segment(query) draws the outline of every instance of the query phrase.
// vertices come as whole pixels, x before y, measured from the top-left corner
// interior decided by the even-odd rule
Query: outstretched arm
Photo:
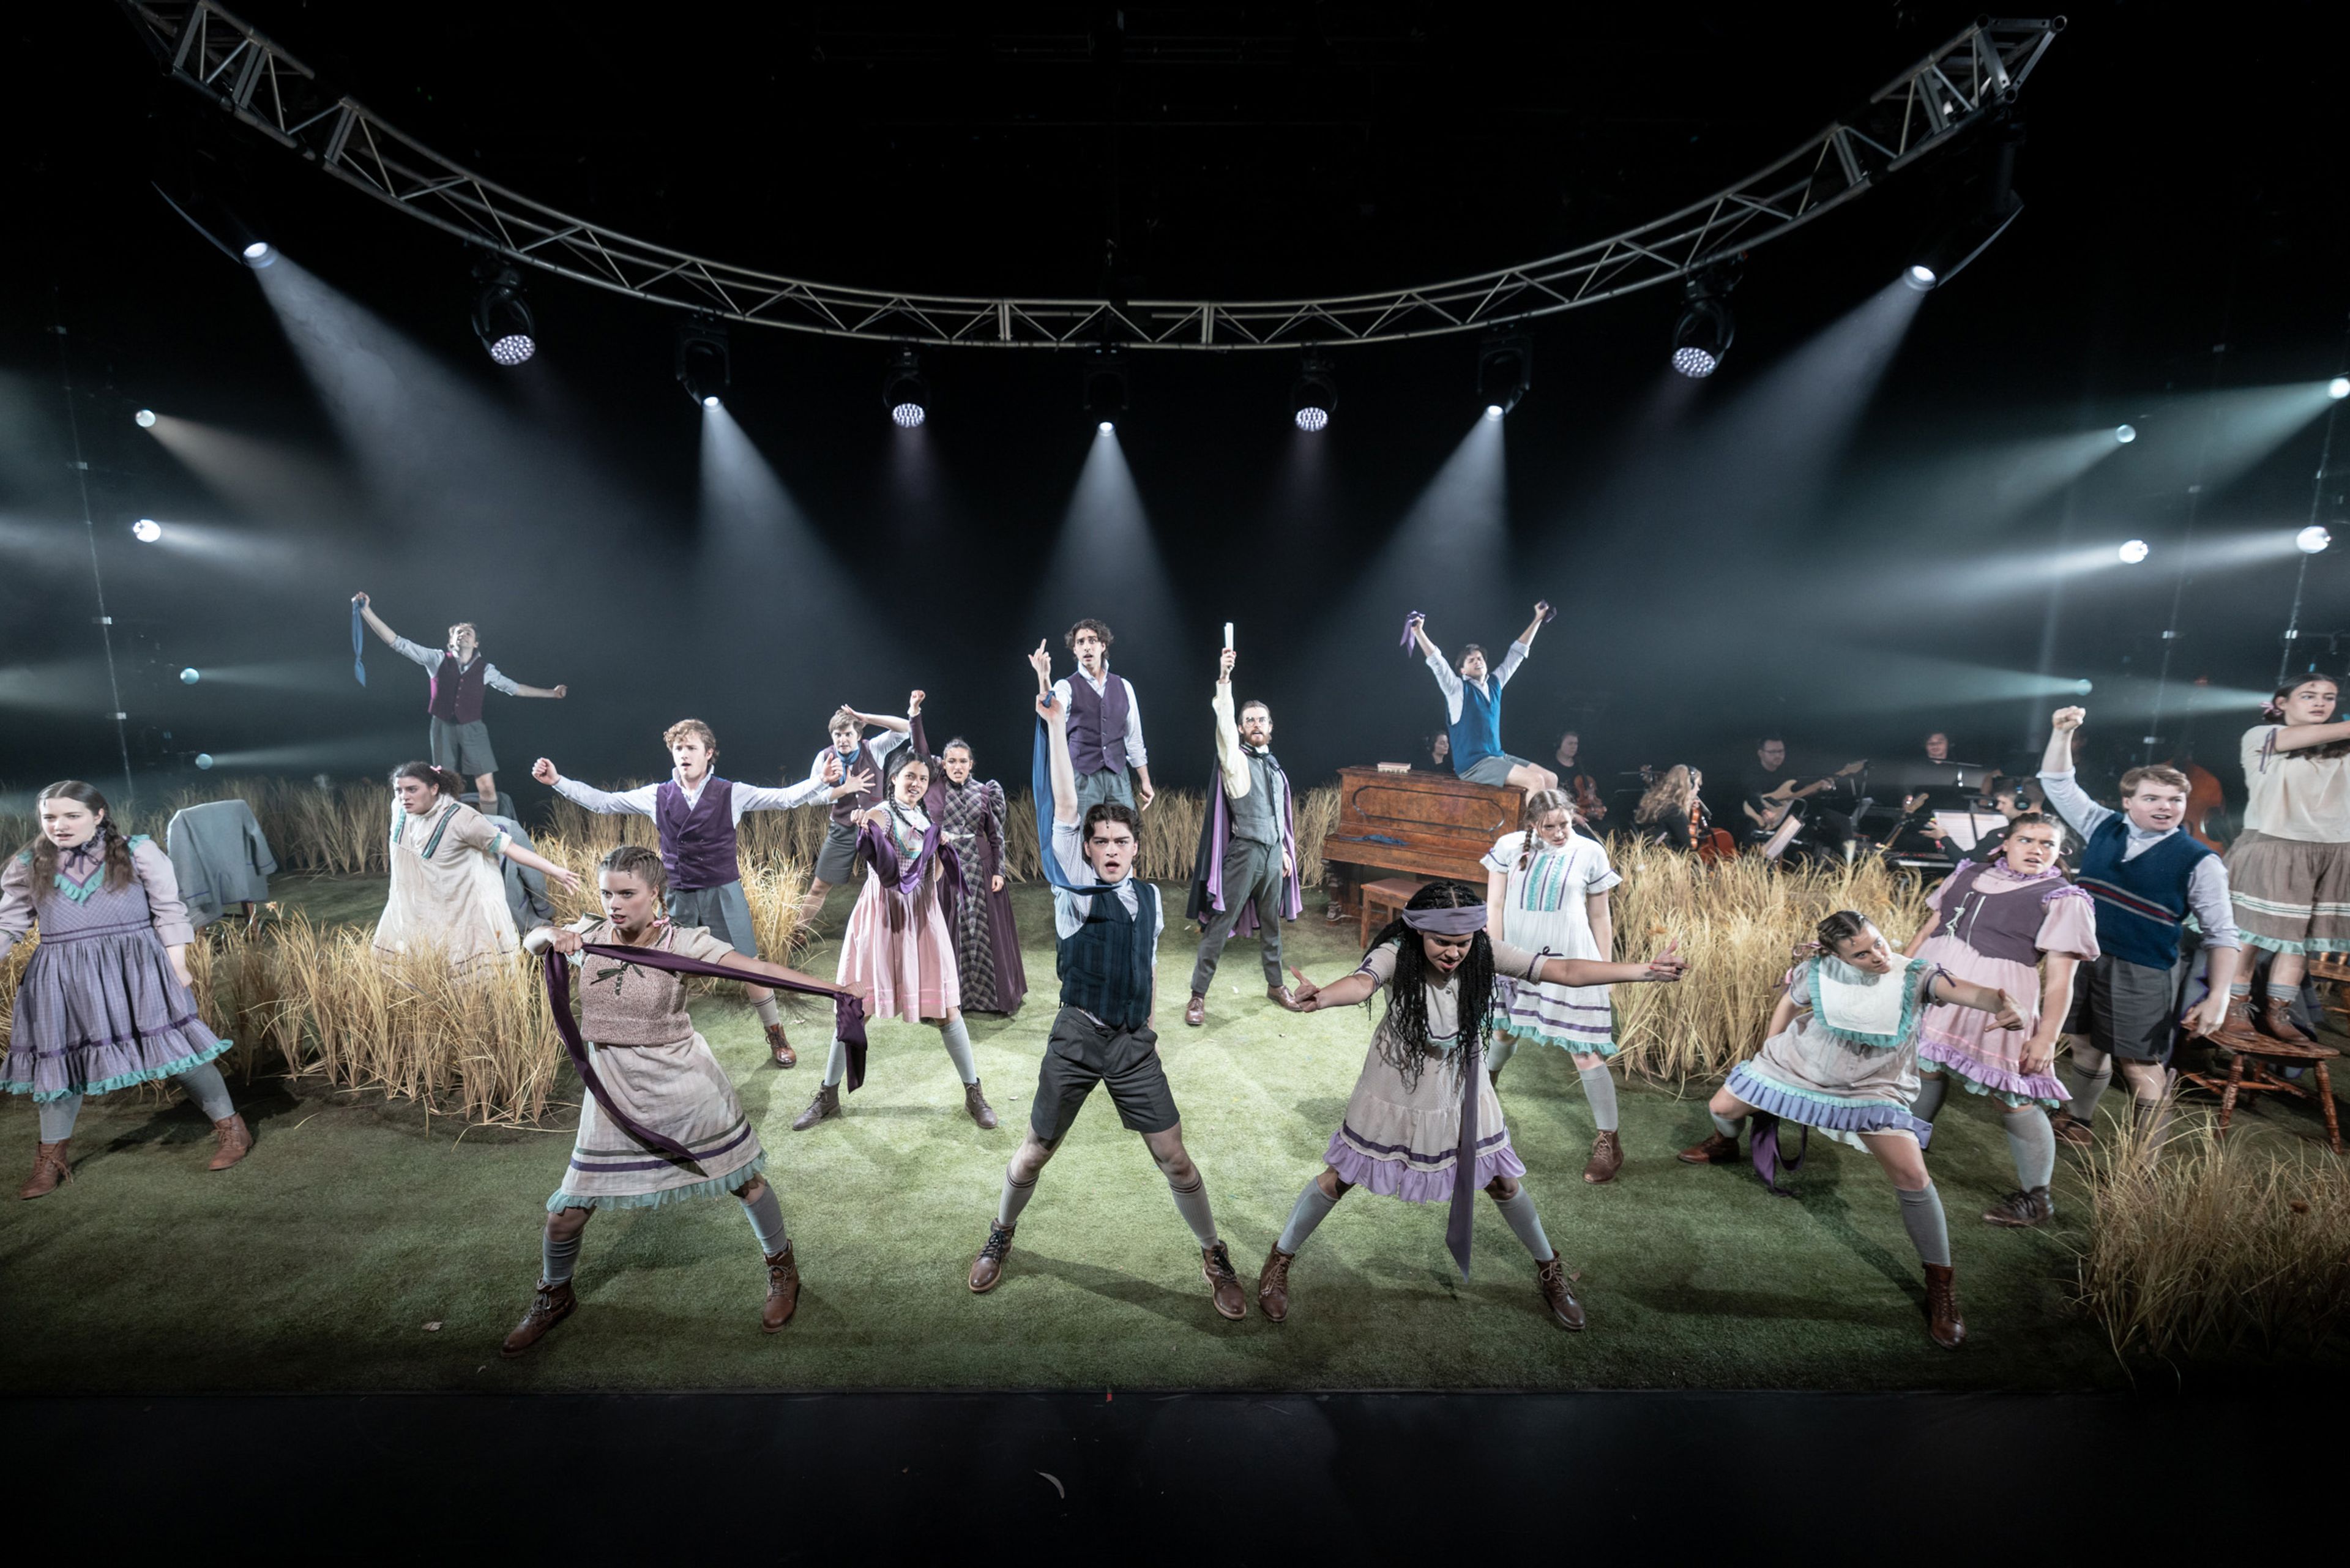
[[[1440,650],[1427,635],[1424,627],[1424,618],[1415,617],[1411,623],[1411,632],[1415,644],[1425,658],[1440,660],[1443,657]]]
[[[900,734],[910,733],[910,720],[907,718],[861,712],[844,703],[838,712],[863,725],[883,729]],[[919,712],[919,701],[909,704]],[[920,692],[914,696],[919,699]]]
[[[1546,601],[1536,601],[1534,617],[1517,641],[1530,648],[1534,637],[1550,615],[1551,607]]]
[[[2279,725],[2274,731],[2272,744],[2276,751],[2293,751],[2325,745],[2350,739],[2350,720],[2322,724],[2293,726]]]
[[[501,850],[503,857],[525,867],[537,870],[564,888],[567,893],[578,893],[582,881],[577,874],[549,860],[508,837],[504,842]]]
[[[506,691],[506,694],[518,697],[560,700],[567,696],[567,684],[559,684],[552,688],[540,688],[514,681]]]
[[[534,779],[586,810],[598,815],[655,815],[658,785],[647,785],[625,792],[606,792],[562,775],[549,758],[540,757],[531,769]]]
[[[1547,958],[1539,964],[1534,978],[1544,982],[1578,987],[1621,983],[1677,982],[1686,972],[1686,961],[1678,955],[1677,948],[1669,948],[1667,952],[1648,963],[1619,963],[1593,960]]]
[[[362,618],[373,633],[388,646],[398,646],[399,637],[371,608],[371,597],[364,590],[354,595],[352,602],[359,607]]]
[[[1050,674],[1051,660],[1047,643],[1042,641],[1029,660],[1038,678],[1039,694],[1035,701],[1036,711],[1048,725],[1049,762],[1056,824],[1075,825],[1081,820],[1073,764],[1066,739],[1066,711],[1055,695]]]
[[[1993,1013],[1995,1026],[2003,1030],[2021,1032],[2025,1026],[2025,1021],[2012,999],[2001,990],[1959,980],[1946,973],[1936,974],[1929,986],[1929,999],[1935,1002]]]
[[[1300,1012],[1313,1012],[1357,1005],[1367,1000],[1378,988],[1380,982],[1370,974],[1359,970],[1327,986],[1317,986],[1294,970],[1299,983],[1292,991]]]

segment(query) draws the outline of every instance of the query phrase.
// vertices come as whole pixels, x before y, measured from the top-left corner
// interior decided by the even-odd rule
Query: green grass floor
[[[1481,1198],[1473,1281],[1460,1282],[1442,1247],[1443,1210],[1351,1194],[1295,1264],[1291,1320],[1224,1323],[1211,1311],[1195,1247],[1143,1147],[1097,1095],[1042,1179],[1001,1287],[977,1298],[962,1283],[1026,1116],[1053,1001],[1050,911],[1039,888],[1016,895],[1035,993],[1015,1019],[972,1019],[983,1079],[1004,1125],[977,1131],[934,1029],[878,1024],[868,1081],[842,1118],[795,1135],[788,1123],[816,1090],[826,1035],[813,1020],[794,1024],[803,1066],[771,1070],[748,1008],[713,996],[694,1011],[762,1133],[806,1280],[797,1319],[777,1337],[757,1332],[764,1277],[748,1225],[731,1199],[598,1216],[587,1230],[578,1313],[526,1359],[501,1361],[496,1344],[528,1302],[544,1202],[565,1167],[569,1132],[470,1129],[379,1096],[265,1076],[237,1089],[259,1145],[234,1171],[207,1174],[211,1133],[193,1107],[118,1095],[88,1105],[74,1143],[78,1179],[37,1203],[0,1199],[0,1320],[9,1324],[6,1386],[16,1392],[788,1387],[1573,1388],[1576,1387],[2106,1388],[2127,1383],[2096,1328],[2066,1302],[2082,1189],[2061,1168],[2054,1229],[2000,1231],[1975,1218],[2013,1183],[2003,1137],[1983,1103],[1959,1099],[1941,1116],[1931,1160],[1949,1210],[1970,1343],[1950,1355],[1924,1337],[1919,1272],[1882,1175],[1861,1155],[1815,1143],[1794,1200],[1770,1196],[1743,1170],[1683,1168],[1670,1157],[1707,1130],[1701,1099],[1630,1085],[1621,1094],[1627,1168],[1607,1188],[1579,1180],[1593,1127],[1570,1060],[1554,1050],[1523,1051],[1503,1075],[1503,1103],[1550,1236],[1578,1272],[1589,1330],[1563,1334],[1540,1311],[1526,1253]],[[1255,943],[1229,949],[1203,1031],[1180,1023],[1193,945],[1179,927],[1160,951],[1162,1052],[1223,1236],[1250,1283],[1339,1117],[1368,1044],[1364,1011],[1295,1018],[1266,1002]],[[323,919],[373,919],[381,881],[286,879],[283,898]],[[1354,931],[1309,918],[1289,929],[1288,955],[1325,981],[1352,967]],[[36,1138],[28,1103],[0,1107],[0,1168],[16,1180]],[[2301,1108],[2262,1105],[2245,1124],[2251,1137],[2302,1139],[2315,1124]],[[801,963],[828,974],[837,951],[827,942]],[[837,933],[849,906],[836,893],[823,928]]]

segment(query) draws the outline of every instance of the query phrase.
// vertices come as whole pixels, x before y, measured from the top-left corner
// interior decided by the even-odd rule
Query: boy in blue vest
[[[494,777],[497,766],[482,714],[484,687],[510,696],[560,700],[567,695],[567,685],[544,689],[517,683],[480,655],[477,629],[468,621],[449,627],[445,649],[429,649],[396,633],[372,611],[370,596],[362,590],[352,598],[367,626],[393,650],[424,669],[429,676],[429,758],[436,765],[473,781],[483,813],[496,814],[501,810]]]
[[[1060,875],[1052,877],[1062,995],[1042,1064],[1027,1137],[1006,1168],[997,1215],[969,1275],[969,1290],[984,1293],[999,1283],[1019,1217],[1033,1196],[1036,1181],[1097,1084],[1107,1086],[1124,1127],[1139,1134],[1168,1181],[1177,1208],[1196,1237],[1215,1311],[1229,1321],[1244,1316],[1246,1297],[1214,1225],[1201,1175],[1184,1149],[1178,1111],[1161,1064],[1151,1022],[1157,944],[1164,925],[1159,891],[1131,873],[1139,845],[1135,808],[1113,800],[1082,808],[1067,742],[1067,707],[1051,686],[1049,649],[1041,643],[1030,660],[1038,677],[1037,713],[1045,721],[1054,815],[1049,846]]]
[[[2183,830],[2189,781],[2167,765],[2134,768],[2121,777],[2122,812],[2097,805],[2075,783],[2072,735],[2086,719],[2084,708],[2057,710],[2039,776],[2050,804],[2084,841],[2076,881],[2094,899],[2100,957],[2081,986],[2066,1027],[2082,1085],[2070,1106],[2051,1118],[2058,1140],[2080,1147],[2094,1143],[2094,1111],[2117,1064],[2133,1094],[2137,1127],[2156,1141],[2161,1137],[2172,1075],[2168,1070],[2186,967],[2181,952],[2185,919],[2193,913],[2208,952],[2210,992],[2186,1017],[2189,1033],[2235,1044],[2226,1016],[2241,945],[2232,919],[2226,869],[2220,857]]]
[[[1503,750],[1499,733],[1501,692],[1527,656],[1537,631],[1555,613],[1545,600],[1535,605],[1534,618],[1489,677],[1485,651],[1480,644],[1465,644],[1456,665],[1449,660],[1424,631],[1424,616],[1413,615],[1408,628],[1447,700],[1451,760],[1456,775],[1466,782],[1496,787],[1513,786],[1529,794],[1556,788],[1556,774]]]
[[[747,811],[788,810],[821,798],[853,794],[872,783],[868,774],[845,774],[837,757],[821,758],[815,774],[798,784],[779,788],[748,785],[715,776],[712,769],[718,753],[713,730],[702,721],[688,718],[671,725],[663,736],[674,763],[671,780],[619,793],[605,792],[563,775],[548,757],[536,759],[533,777],[591,814],[647,815],[655,822],[669,888],[666,913],[674,926],[705,929],[747,957],[760,957],[748,904],[741,885],[737,836],[740,819]],[[788,1068],[797,1064],[772,991],[745,984],[745,995],[758,1011],[775,1066]]]

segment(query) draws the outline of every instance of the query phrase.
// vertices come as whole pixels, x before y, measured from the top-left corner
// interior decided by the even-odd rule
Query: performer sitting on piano
[[[1557,774],[1503,750],[1499,733],[1500,693],[1529,653],[1532,641],[1543,624],[1555,614],[1545,600],[1536,604],[1533,619],[1489,677],[1484,648],[1474,643],[1464,645],[1456,668],[1424,632],[1424,617],[1415,613],[1408,620],[1408,633],[1424,656],[1446,697],[1452,765],[1457,776],[1469,783],[1491,786],[1513,786],[1528,793],[1556,788]]]

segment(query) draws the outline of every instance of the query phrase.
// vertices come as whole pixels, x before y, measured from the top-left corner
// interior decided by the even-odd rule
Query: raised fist
[[[366,607],[371,604],[370,597],[367,592],[361,591],[352,595],[352,603],[361,607]]]
[[[1233,649],[1228,648],[1222,650],[1219,665],[1219,683],[1228,683],[1234,667],[1236,656]]]
[[[548,758],[539,757],[530,772],[534,779],[545,785],[554,786],[559,775],[556,766]]]
[[[2068,732],[2075,730],[2082,726],[2085,721],[2085,709],[2076,706],[2062,708],[2055,711],[2052,720],[2053,728],[2058,732]]]

